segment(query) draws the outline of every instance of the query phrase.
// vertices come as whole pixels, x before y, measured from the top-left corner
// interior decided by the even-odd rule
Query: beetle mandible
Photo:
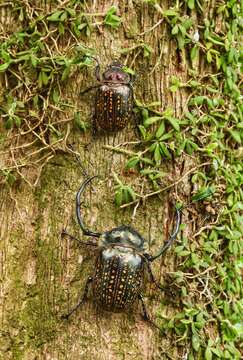
[[[108,132],[112,132],[123,129],[130,119],[132,111],[133,101],[133,91],[132,84],[134,80],[134,77],[123,70],[124,65],[116,61],[112,62],[106,69],[102,76],[100,74],[100,66],[98,60],[94,58],[97,63],[95,74],[98,84],[91,86],[81,92],[81,95],[91,90],[97,88],[94,103],[93,126],[94,133],[99,131]]]
[[[165,242],[156,255],[151,255],[145,252],[145,239],[135,230],[131,226],[123,225],[102,233],[98,232],[94,232],[86,228],[82,218],[80,209],[81,203],[80,198],[87,185],[95,176],[85,180],[78,191],[76,197],[76,213],[79,225],[84,235],[99,239],[94,242],[83,242],[74,237],[63,230],[62,234],[67,235],[81,244],[94,246],[97,250],[97,254],[95,268],[93,275],[87,279],[83,295],[77,305],[64,317],[67,318],[86,300],[89,287],[92,283],[93,299],[102,309],[114,312],[118,312],[125,311],[132,307],[136,300],[140,300],[142,307],[142,316],[144,320],[149,322],[156,326],[150,319],[143,300],[142,292],[144,288],[144,277],[146,270],[150,276],[151,281],[155,283],[162,290],[164,289],[158,284],[153,275],[150,264],[161,256],[172,244],[175,240],[178,233],[181,219],[181,209],[176,209],[176,222],[174,230],[167,241]]]

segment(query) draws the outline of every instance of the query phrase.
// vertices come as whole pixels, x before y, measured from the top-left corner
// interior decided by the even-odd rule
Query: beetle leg
[[[151,282],[153,282],[156,286],[158,288],[162,291],[165,291],[165,288],[161,286],[157,280],[156,280],[152,271],[151,266],[149,262],[147,262],[148,271],[150,276]]]
[[[79,307],[83,305],[84,301],[87,299],[87,295],[90,283],[94,280],[93,279],[92,277],[89,277],[86,282],[84,290],[83,295],[80,300],[67,314],[63,315],[62,316],[63,319],[68,319],[71,314],[72,316],[72,313],[76,311]]]
[[[176,222],[175,227],[173,232],[170,236],[169,238],[164,244],[157,254],[153,256],[149,256],[148,259],[151,262],[160,257],[173,243],[176,239],[177,235],[178,234],[181,220],[181,212],[182,208],[178,209],[176,207]]]
[[[140,293],[139,296],[138,295],[140,302],[141,300],[143,314],[142,315],[143,319],[146,321],[150,320],[149,319],[149,318],[145,305],[143,297]]]
[[[92,117],[92,134],[94,138],[97,134],[98,132],[98,130],[96,117],[95,113]]]
[[[68,236],[70,239],[75,241],[80,245],[84,245],[93,246],[97,247],[98,246],[97,243],[87,242],[82,241],[79,239],[68,233],[67,232],[64,228],[61,233],[61,237],[63,238],[64,236]]]
[[[142,117],[140,113],[133,113],[133,115],[135,126],[134,125],[136,134],[139,138],[141,135],[141,134],[139,130],[139,126],[142,122]],[[132,83],[128,83],[130,84],[128,85],[130,89],[131,95],[131,105],[130,112],[132,113],[133,108],[136,103],[135,99],[133,86]]]
[[[96,88],[100,87],[100,84],[96,84],[98,85],[93,85],[87,88],[80,92],[80,95],[83,95],[91,90],[92,90]]]
[[[101,81],[100,70],[100,66],[98,62],[97,61],[97,65],[95,69],[95,76],[98,81]]]
[[[154,327],[159,330],[161,329],[151,320],[149,316],[146,308],[145,305],[143,297],[140,293],[139,296],[138,295],[140,302],[141,300],[142,310],[143,311],[142,316],[143,320],[147,322]]]
[[[74,156],[75,156],[76,160],[78,163],[81,169],[82,173],[84,177],[88,177],[88,174],[81,161],[81,157],[79,153],[75,151],[73,145],[69,143],[68,145],[67,143],[67,147]]]

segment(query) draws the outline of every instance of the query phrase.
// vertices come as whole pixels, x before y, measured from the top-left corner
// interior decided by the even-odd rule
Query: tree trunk
[[[78,227],[75,216],[75,195],[85,176],[99,175],[82,197],[85,223],[94,231],[106,231],[122,224],[131,224],[148,242],[148,251],[154,255],[172,230],[174,203],[188,200],[193,189],[189,180],[198,163],[197,158],[184,153],[178,158],[157,160],[157,169],[166,173],[155,188],[136,170],[125,170],[125,164],[130,157],[144,149],[142,140],[136,128],[136,114],[125,129],[114,134],[93,136],[91,129],[80,131],[80,120],[91,124],[94,91],[82,97],[79,91],[97,82],[93,75],[95,64],[90,57],[90,66],[86,69],[73,65],[67,79],[60,80],[64,67],[55,65],[56,72],[52,79],[47,65],[32,65],[31,82],[22,81],[28,69],[21,67],[21,60],[1,74],[1,95],[6,110],[6,86],[11,98],[10,102],[21,101],[25,105],[17,104],[15,114],[23,121],[19,127],[14,124],[7,131],[1,124],[1,164],[3,179],[1,186],[1,246],[0,250],[1,270],[1,359],[98,359],[186,359],[192,346],[182,347],[176,343],[177,335],[163,336],[140,319],[140,305],[136,304],[132,313],[113,314],[97,309],[92,302],[92,292],[89,293],[89,300],[66,321],[60,317],[76,304],[83,291],[86,279],[93,272],[95,259],[92,249],[78,246],[67,238],[61,238],[61,230],[65,229],[82,240],[87,240]],[[148,116],[156,116],[171,108],[173,118],[182,120],[182,114],[186,111],[190,88],[180,85],[176,91],[168,89],[179,79],[180,84],[186,84],[190,80],[189,67],[200,77],[205,71],[204,61],[196,58],[191,62],[188,49],[178,43],[178,38],[171,36],[171,15],[163,13],[176,4],[169,1],[159,3],[134,1],[95,1],[79,6],[75,1],[53,2],[40,1],[31,2],[0,3],[2,41],[12,33],[33,33],[32,20],[36,25],[36,31],[43,32],[41,55],[49,59],[58,56],[72,57],[77,50],[75,46],[95,49],[93,54],[99,58],[103,69],[115,59],[119,59],[127,66],[135,70],[137,75],[134,90],[136,99],[143,104],[159,103]],[[175,288],[167,295],[149,285],[145,292],[145,302],[152,319],[159,324],[159,316],[170,319],[179,311],[173,302]],[[161,258],[153,265],[155,276],[162,284],[169,281],[165,274],[176,271],[179,263],[172,249],[167,257]],[[131,206],[117,207],[114,202],[116,174],[124,185],[130,185],[138,195]],[[118,16],[122,16],[122,23],[117,29],[104,24],[105,15],[112,5],[116,6]],[[88,14],[82,20],[89,23],[79,34],[74,32],[71,25],[72,20],[79,16],[81,11]],[[179,11],[182,18],[188,12],[194,23],[194,28],[190,28],[190,35],[194,36],[199,20],[196,10],[189,11],[184,5]],[[67,19],[57,21],[49,19],[57,11],[64,11],[68,8],[75,10],[76,14],[66,13]],[[22,42],[16,39],[16,53],[32,47],[27,35]],[[194,218],[192,225],[188,224],[184,236],[195,230],[198,222]],[[214,1],[204,8],[208,16],[213,11]],[[161,192],[156,196],[149,196],[143,201],[137,201],[144,196],[157,190]],[[165,124],[167,133],[176,126],[172,121]],[[38,80],[35,72],[39,74],[43,72],[49,79]],[[76,160],[74,152],[80,155],[80,164]],[[37,18],[41,15],[45,16],[43,22]],[[38,106],[34,98],[39,93]],[[9,117],[2,118],[5,125]],[[186,210],[183,222],[187,222]],[[59,98],[55,103],[55,93]],[[167,302],[160,303],[166,297]],[[89,34],[89,27],[94,30]]]

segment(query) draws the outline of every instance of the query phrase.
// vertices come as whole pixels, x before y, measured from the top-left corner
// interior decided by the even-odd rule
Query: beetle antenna
[[[181,220],[181,213],[182,207],[178,209],[176,207],[176,222],[175,227],[173,232],[170,236],[169,238],[164,244],[157,254],[153,256],[149,256],[148,260],[151,262],[158,258],[172,245],[176,238],[179,231],[179,228]]]
[[[80,208],[81,204],[80,198],[88,183],[92,181],[96,176],[94,176],[87,179],[81,184],[80,188],[77,193],[76,198],[76,213],[78,222],[84,234],[85,235],[89,236],[100,237],[101,235],[101,233],[91,231],[86,228],[82,219],[81,214]]]
[[[100,64],[99,60],[95,57],[91,55],[89,57],[93,59],[94,61],[95,59],[96,65],[95,72],[95,76],[98,81],[101,81],[100,70]]]
[[[81,161],[80,154],[74,150],[74,146],[73,148],[72,144],[67,144],[67,147],[74,156],[75,156],[76,160],[78,163],[81,169],[83,176],[86,177],[88,176],[87,172],[83,165]]]

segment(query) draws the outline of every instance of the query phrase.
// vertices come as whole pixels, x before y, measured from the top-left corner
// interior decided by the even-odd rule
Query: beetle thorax
[[[142,252],[144,251],[144,240],[140,234],[132,228],[129,226],[122,225],[122,226],[113,229],[102,234],[100,238],[99,246],[104,247],[118,247],[132,249]]]

